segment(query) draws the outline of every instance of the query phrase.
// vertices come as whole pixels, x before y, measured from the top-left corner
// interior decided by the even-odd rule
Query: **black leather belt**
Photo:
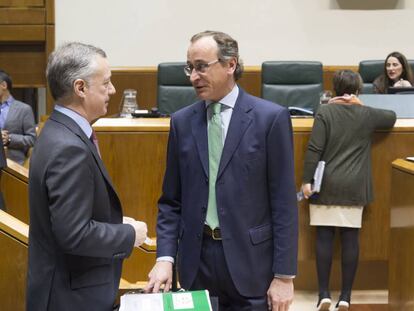
[[[203,231],[204,235],[205,235],[212,238],[214,240],[222,240],[221,235],[221,233],[220,228],[215,228],[213,231],[208,225],[204,225]]]

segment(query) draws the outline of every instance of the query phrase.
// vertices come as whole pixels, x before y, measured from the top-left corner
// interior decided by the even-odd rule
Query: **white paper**
[[[410,156],[406,157],[406,160],[414,162],[414,157],[413,156]]]
[[[319,193],[321,188],[322,178],[323,180],[323,175],[325,167],[325,161],[319,161],[316,169],[314,175],[314,182],[312,186],[312,190],[317,193]]]
[[[126,294],[120,297],[120,311],[162,311],[164,310],[162,293],[158,294]]]
[[[190,309],[194,309],[194,304],[193,300],[192,295],[191,293],[173,293],[172,296],[173,306],[175,310],[181,310]]]

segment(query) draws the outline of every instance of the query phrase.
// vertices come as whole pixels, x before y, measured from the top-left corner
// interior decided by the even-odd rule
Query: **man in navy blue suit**
[[[295,191],[292,128],[288,110],[278,105],[250,95],[237,86],[236,81],[241,75],[242,71],[237,42],[227,34],[220,32],[206,31],[193,36],[187,55],[187,66],[184,68],[201,100],[173,114],[171,120],[166,169],[161,197],[158,204],[159,210],[157,225],[157,261],[149,276],[147,291],[157,292],[162,285],[168,291],[171,285],[173,264],[176,257],[181,287],[192,290],[207,288],[212,296],[218,296],[220,310],[288,310],[293,298],[293,279],[296,273],[297,259],[297,209]]]

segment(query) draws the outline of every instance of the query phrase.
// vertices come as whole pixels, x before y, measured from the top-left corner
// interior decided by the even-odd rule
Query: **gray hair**
[[[236,68],[234,72],[234,77],[236,81],[241,77],[244,69],[243,67],[243,63],[239,56],[239,52],[238,45],[237,41],[235,40],[229,35],[225,33],[217,31],[204,31],[194,35],[191,39],[191,43],[193,43],[204,37],[212,37],[217,44],[218,48],[218,57],[220,61],[230,60],[231,58],[235,58],[237,62]]]
[[[102,49],[89,45],[77,42],[70,42],[62,45],[55,50],[49,57],[46,71],[46,75],[52,96],[56,101],[70,95],[73,91],[73,84],[76,79],[82,79],[88,82],[95,72],[97,67],[96,56],[101,56],[106,58],[106,54]]]

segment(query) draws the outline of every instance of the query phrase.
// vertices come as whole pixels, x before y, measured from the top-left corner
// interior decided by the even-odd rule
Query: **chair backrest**
[[[359,68],[358,70],[360,74],[363,81],[363,85],[362,94],[373,94],[373,81],[383,73],[384,64],[384,60],[364,60],[359,63]],[[414,60],[408,60],[408,62],[414,73]]]
[[[358,71],[363,81],[363,88],[361,93],[364,94],[372,94],[373,92],[373,84],[372,84],[375,79],[383,73],[384,64],[384,60],[366,60],[360,62]]]
[[[320,94],[323,90],[323,71],[321,62],[307,61],[267,61],[262,64],[262,98],[272,101],[287,107],[297,107],[309,109],[315,111],[319,104]]]
[[[159,112],[163,114],[171,114],[176,111],[195,102],[197,97],[189,79],[184,73],[183,69],[186,64],[183,62],[170,62],[166,63],[160,63],[158,66],[157,78],[158,82],[157,95],[157,104]]]

